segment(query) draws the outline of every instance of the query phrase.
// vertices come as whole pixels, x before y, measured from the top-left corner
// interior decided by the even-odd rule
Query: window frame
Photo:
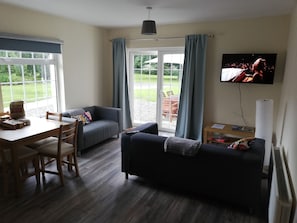
[[[33,52],[17,50],[0,50],[6,52],[6,57],[0,57],[0,65],[4,65],[8,66],[15,65],[23,67],[23,65],[33,65],[48,66],[54,66],[46,68],[53,71],[54,78],[51,78],[45,82],[49,82],[54,81],[55,83],[54,96],[56,101],[54,107],[54,112],[57,112],[65,110],[65,95],[64,88],[63,73],[63,69],[62,54],[58,53],[38,52]],[[31,53],[33,58],[19,58],[8,57],[8,52],[19,52],[20,55]],[[20,82],[23,86],[27,83],[33,83],[35,84],[41,82],[40,80],[36,80],[36,76],[34,76],[34,80],[26,81],[23,76],[22,79]],[[1,94],[0,103],[0,110],[4,111],[4,104],[3,100],[2,89],[0,93]],[[41,58],[34,58],[33,54],[49,54],[49,58],[45,58],[45,55]],[[34,102],[36,105],[36,109],[38,106],[38,97],[34,97]],[[11,86],[14,82],[13,83],[10,77],[8,84]],[[42,116],[45,114],[37,114],[36,112],[35,116]],[[21,74],[23,75],[23,70]],[[26,98],[23,99],[26,101]]]

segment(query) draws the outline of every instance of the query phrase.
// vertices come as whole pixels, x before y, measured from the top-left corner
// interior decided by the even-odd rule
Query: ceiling
[[[76,20],[85,23],[97,26],[109,28],[140,26],[143,20],[148,19],[148,13],[147,6],[151,6],[150,18],[156,21],[157,25],[173,24],[180,23],[188,23],[206,21],[213,21],[234,19],[251,18],[265,16],[271,16],[289,14],[293,9],[297,0],[0,0],[0,2],[18,6],[50,14],[64,17]]]

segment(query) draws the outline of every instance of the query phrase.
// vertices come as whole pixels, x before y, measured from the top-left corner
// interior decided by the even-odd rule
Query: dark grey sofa
[[[90,107],[77,108],[68,110],[62,113],[63,117],[70,118],[82,114],[86,111],[90,112],[92,116],[92,122],[85,125],[81,122],[79,122],[78,131],[78,143],[77,141],[78,149],[78,154],[80,155],[82,151],[105,140],[115,136],[119,137],[119,135],[122,130],[121,113],[121,109],[112,107],[94,106],[88,106]]]
[[[265,141],[262,139],[254,139],[251,144],[251,148],[246,151],[227,149],[227,146],[215,144],[202,144],[195,156],[182,156],[182,155],[164,152],[164,143],[167,137],[158,136],[158,128],[156,123],[149,123],[144,126],[136,127],[137,133],[122,133],[121,138],[122,162],[122,172],[125,172],[127,180],[129,174],[139,176],[171,187],[175,187],[182,190],[204,196],[213,198],[252,209],[257,208],[261,197],[261,189],[262,171],[265,148]]]

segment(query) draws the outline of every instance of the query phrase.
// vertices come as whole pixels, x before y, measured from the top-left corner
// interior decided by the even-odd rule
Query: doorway
[[[148,122],[157,122],[160,130],[162,131],[175,132],[176,124],[178,113],[179,100],[182,77],[184,57],[183,48],[173,48],[175,49],[137,50],[129,50],[129,93],[131,108],[132,121],[134,126],[136,126]]]

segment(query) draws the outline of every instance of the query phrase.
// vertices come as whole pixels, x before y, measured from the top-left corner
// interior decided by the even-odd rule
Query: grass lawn
[[[43,99],[51,97],[52,94],[51,89],[51,83],[47,83],[45,84],[41,83],[37,83],[36,86],[33,82],[29,84],[21,85],[13,85],[12,88],[8,85],[3,85],[1,86],[3,102],[4,107],[8,107],[11,101],[21,100],[25,100],[23,99],[26,98],[26,102],[32,102],[36,101],[36,98],[43,100]],[[11,95],[12,93],[13,97],[12,99]]]
[[[134,83],[137,87],[137,85],[142,86],[134,89],[134,97],[137,99],[142,99],[147,100],[152,102],[156,102],[157,98],[157,76],[155,75],[145,75],[135,74],[134,79]],[[178,77],[174,76],[164,76],[163,79],[163,92],[165,93],[170,90],[172,90],[176,95],[180,94],[180,86],[179,82]]]
[[[4,107],[8,107],[11,101],[22,100],[25,98],[27,103],[36,101],[36,98],[40,100],[51,97],[52,94],[51,89],[51,83],[43,84],[45,83],[37,83],[36,85],[33,83],[22,85],[13,85],[12,88],[8,85],[3,85],[1,86],[3,102]],[[142,99],[154,102],[156,102],[157,96],[157,76],[153,75],[135,74],[134,79],[134,85],[141,85],[141,88],[135,88],[134,93],[134,97],[138,99]],[[164,76],[163,81],[163,92],[168,92],[166,91],[172,90],[176,94],[180,93],[180,86],[179,82],[178,77],[174,76]],[[10,96],[13,95],[13,98]]]

